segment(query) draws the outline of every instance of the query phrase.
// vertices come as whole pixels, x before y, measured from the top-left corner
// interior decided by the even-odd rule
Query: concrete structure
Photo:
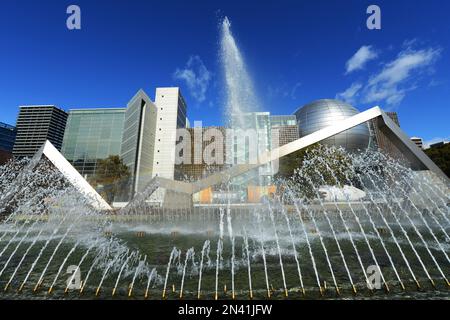
[[[127,106],[123,131],[123,136],[120,155],[124,163],[130,170],[131,176],[130,185],[130,193],[129,197],[132,197],[136,192],[140,192],[145,185],[153,178],[153,172],[155,157],[155,138],[157,109],[155,105],[143,90],[139,90],[136,94],[130,101]]]
[[[369,125],[372,136],[373,148],[378,149],[387,154],[392,158],[400,160],[405,160],[402,154],[391,141],[388,136],[385,135],[382,130],[381,131],[377,124],[377,119],[372,119],[374,120],[368,121]],[[386,112],[385,114],[399,127],[400,127],[398,116],[396,112]]]
[[[175,169],[175,156],[177,136],[177,128],[186,128],[186,121],[187,105],[178,87],[170,87],[168,88],[157,88],[155,95],[155,104],[157,108],[154,155],[153,162],[153,176],[162,177],[168,179],[174,179]],[[153,195],[151,200],[159,203],[166,202],[170,202],[166,196],[165,190],[159,190]]]
[[[34,169],[43,158],[45,158],[55,166],[67,180],[71,184],[87,199],[87,203],[91,205],[94,208],[100,210],[109,210],[113,209],[109,205],[92,187],[52,144],[48,139],[38,150],[24,169],[20,172],[15,180],[15,185],[20,187],[25,183],[28,172]],[[11,188],[12,191],[2,197],[3,204],[9,202],[14,195],[14,188]]]
[[[63,144],[61,152],[64,156],[78,171],[83,177],[88,178],[95,176],[99,160],[105,159],[111,156],[115,155],[119,156],[121,151],[122,135],[126,108],[100,108],[96,109],[70,109],[65,132]]]
[[[155,139],[155,153],[153,170],[157,176],[172,179],[174,178],[175,156],[175,148],[177,137],[177,128],[186,128],[186,115],[187,107],[179,88],[173,87],[175,88],[157,88],[155,96],[155,104],[157,108],[156,130]]]
[[[423,148],[423,139],[419,137],[411,137],[411,141],[415,143],[416,146],[422,150]]]
[[[36,106],[21,106],[17,122],[17,134],[13,150],[14,157],[32,157],[47,140],[48,140],[54,145],[57,150],[61,150],[68,114],[64,111],[53,105],[38,105]]]
[[[312,102],[300,108],[293,113],[296,114],[299,131],[299,136],[304,137],[323,128],[330,126],[342,120],[358,114],[358,110],[350,105],[344,102],[332,99],[321,99]],[[368,125],[364,123],[349,130],[328,138],[321,142],[324,144],[343,147],[349,151],[364,150],[369,147],[370,139],[370,133]]]

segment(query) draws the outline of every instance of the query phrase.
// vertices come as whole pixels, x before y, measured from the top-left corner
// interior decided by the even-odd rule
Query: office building
[[[161,177],[172,179],[174,178],[175,156],[175,148],[177,137],[177,128],[186,128],[186,115],[187,109],[185,101],[178,87],[174,87],[172,88],[156,88],[155,103],[157,110],[156,129],[155,146],[154,169],[155,174]]]
[[[10,160],[12,156],[12,152],[16,136],[16,128],[13,126],[0,122],[0,165],[5,163],[9,160]]]
[[[15,127],[2,122],[0,122],[0,150],[8,152],[12,152],[15,141],[17,131]]]
[[[212,126],[210,127],[203,127],[185,128],[187,137],[178,136],[177,146],[180,146],[185,138],[189,140],[184,143],[180,148],[178,156],[183,162],[175,165],[175,180],[197,180],[205,177],[215,172],[221,171],[225,169],[227,165],[225,162],[227,157],[226,138],[226,127]],[[199,144],[196,146],[196,141]]]
[[[294,115],[270,115],[270,121],[272,133],[272,146],[281,146],[296,140],[299,138],[299,134],[297,125],[296,116]]]
[[[123,131],[123,136],[120,155],[124,163],[130,169],[131,177],[130,185],[131,189],[130,197],[143,189],[153,176],[153,169],[155,158],[155,141],[157,109],[155,105],[143,90],[139,90],[136,94],[130,101],[127,106]]]
[[[63,110],[53,105],[39,105],[35,106],[21,106],[16,126],[17,132],[15,143],[13,149],[13,157],[32,157],[44,143],[48,140],[59,150],[61,151],[68,114]]]
[[[120,156],[125,113],[126,108],[98,108],[94,109],[70,109],[63,142],[62,153],[65,157],[78,171],[83,176],[88,180],[96,174],[99,160],[105,159],[114,155]]]
[[[419,137],[412,137],[410,138],[412,142],[414,142],[417,146],[418,148],[423,149],[423,139]]]

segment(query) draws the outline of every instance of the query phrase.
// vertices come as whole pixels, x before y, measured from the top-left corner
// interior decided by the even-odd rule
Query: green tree
[[[129,169],[117,155],[113,155],[105,159],[99,160],[96,172],[92,182],[99,188],[101,188],[101,192],[105,195],[107,202],[112,203],[116,195],[123,191],[130,175]]]
[[[425,152],[436,165],[449,177],[450,177],[450,143],[446,143],[446,144],[440,146],[432,147],[428,149],[425,150]]]
[[[316,198],[316,189],[323,185],[337,186],[341,187],[349,183],[353,176],[353,170],[351,169],[353,165],[351,155],[342,148],[330,147],[320,144],[316,144],[298,152],[294,153],[287,159],[280,163],[280,169],[278,176],[283,181],[282,186],[285,182],[289,185],[290,189],[296,192],[298,196],[303,196],[307,198]]]

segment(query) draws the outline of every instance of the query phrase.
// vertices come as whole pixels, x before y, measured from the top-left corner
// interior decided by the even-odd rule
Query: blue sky
[[[189,120],[202,120],[205,125],[221,124],[224,105],[223,75],[219,59],[219,20],[226,15],[232,22],[232,30],[243,53],[263,108],[275,114],[290,114],[301,105],[320,98],[339,98],[347,100],[361,110],[377,105],[398,112],[402,128],[410,135],[422,136],[427,141],[450,137],[450,25],[448,21],[450,2],[445,0],[411,1],[371,1],[355,0],[301,1],[273,0],[219,1],[206,0],[188,1],[40,0],[2,0],[0,6],[0,120],[14,125],[19,105],[34,104],[55,104],[65,109],[91,107],[123,107],[140,87],[153,98],[157,86],[180,86],[188,104]],[[71,4],[80,5],[82,15],[82,30],[71,31],[66,28],[66,8]],[[381,30],[368,30],[366,26],[366,9],[372,3],[381,7]]]

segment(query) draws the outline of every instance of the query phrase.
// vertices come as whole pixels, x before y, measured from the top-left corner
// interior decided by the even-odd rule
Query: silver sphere
[[[299,128],[299,136],[302,137],[329,126],[354,115],[359,114],[358,110],[349,104],[338,100],[330,99],[320,99],[312,102],[298,109],[295,113],[297,120],[297,124]],[[349,151],[365,150],[369,145],[371,137],[368,125],[365,123],[352,128],[336,135],[320,142],[324,144],[338,147],[342,147]]]

